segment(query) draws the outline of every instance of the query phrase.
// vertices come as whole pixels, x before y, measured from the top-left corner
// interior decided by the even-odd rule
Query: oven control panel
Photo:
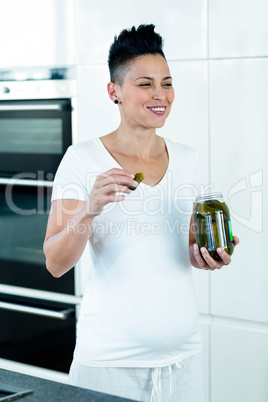
[[[0,83],[0,101],[3,100],[40,99],[72,98],[77,95],[76,84],[76,80],[48,80],[20,81],[6,81]]]

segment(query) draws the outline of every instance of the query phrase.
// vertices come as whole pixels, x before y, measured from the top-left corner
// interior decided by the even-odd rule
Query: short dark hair
[[[160,54],[166,59],[162,49],[163,45],[163,39],[158,33],[154,32],[155,25],[151,24],[146,25],[141,25],[137,28],[133,27],[129,29],[122,30],[119,35],[114,37],[114,41],[111,46],[109,51],[108,62],[111,83],[112,82],[122,85],[123,81],[123,77],[130,61],[139,56],[151,54]]]

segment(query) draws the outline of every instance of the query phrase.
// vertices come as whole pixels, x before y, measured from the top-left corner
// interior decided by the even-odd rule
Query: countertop
[[[27,402],[66,402],[70,401],[79,402],[127,402],[132,400],[117,397],[85,389],[43,379],[7,370],[0,369],[0,382],[7,385],[10,385],[22,388],[26,390],[33,390],[32,394],[25,396],[19,400]]]

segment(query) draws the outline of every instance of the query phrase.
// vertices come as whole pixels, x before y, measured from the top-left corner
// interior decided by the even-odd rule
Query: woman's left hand
[[[191,251],[190,249],[191,261],[192,265],[198,268],[206,270],[211,270],[220,269],[224,266],[229,265],[231,261],[231,257],[223,250],[225,249],[218,248],[217,251],[221,259],[221,261],[217,261],[212,258],[209,253],[207,249],[203,247],[202,247],[200,251],[198,245],[195,243],[189,247],[193,249]],[[239,242],[239,238],[235,236],[233,238],[233,243],[235,247]]]

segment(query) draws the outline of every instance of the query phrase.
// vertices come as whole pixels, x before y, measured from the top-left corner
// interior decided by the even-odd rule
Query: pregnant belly
[[[111,285],[108,289],[97,288],[90,294],[86,294],[82,305],[79,329],[81,337],[87,336],[87,340],[96,346],[96,341],[100,350],[108,349],[120,354],[120,350],[123,354],[127,351],[131,355],[157,353],[169,353],[185,348],[198,329],[198,316],[195,297],[191,279],[187,275],[179,281],[162,281],[158,283],[142,283],[137,288],[137,284],[123,288],[111,289]],[[87,327],[88,335],[84,334]]]

